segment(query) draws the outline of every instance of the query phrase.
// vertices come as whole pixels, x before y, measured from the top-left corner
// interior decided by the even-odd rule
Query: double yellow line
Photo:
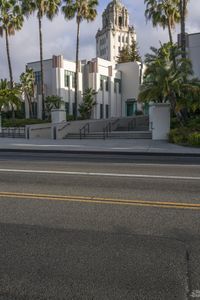
[[[154,207],[162,208],[177,209],[181,209],[200,210],[200,203],[190,203],[168,202],[152,201],[136,200],[118,199],[108,198],[104,198],[85,196],[77,196],[73,195],[69,196],[58,195],[42,194],[24,193],[6,192],[5,192],[0,192],[0,198],[24,199],[29,200],[35,199],[35,200],[58,201],[73,202],[90,203],[112,205],[122,205],[131,206]]]

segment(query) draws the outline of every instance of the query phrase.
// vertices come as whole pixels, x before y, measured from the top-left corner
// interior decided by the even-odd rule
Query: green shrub
[[[200,132],[193,132],[195,133],[191,133],[188,138],[188,141],[190,145],[199,146],[200,146]]]
[[[44,120],[34,119],[3,119],[2,122],[2,126],[5,127],[23,127],[27,125],[39,124],[43,123],[47,123],[49,121]]]
[[[67,114],[66,119],[67,117],[67,121],[74,121],[74,116],[72,115]]]
[[[192,130],[196,132],[196,131],[200,131],[200,117],[195,117],[197,118],[192,118],[188,121],[187,126],[187,127],[192,129]]]
[[[177,144],[187,144],[189,135],[188,130],[186,127],[182,127],[178,128],[172,129],[171,130],[169,134],[169,142]]]

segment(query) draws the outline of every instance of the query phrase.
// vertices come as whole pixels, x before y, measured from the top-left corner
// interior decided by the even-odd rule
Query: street
[[[198,157],[167,157],[111,155],[35,153],[13,152],[0,153],[0,232],[1,236],[0,251],[0,300],[27,299],[131,299],[146,300],[200,299],[200,162]]]

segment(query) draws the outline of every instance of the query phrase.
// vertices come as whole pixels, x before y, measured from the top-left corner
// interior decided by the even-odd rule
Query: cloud
[[[43,23],[43,34],[44,58],[49,58],[54,54],[63,54],[66,59],[75,60],[76,34],[76,25],[74,21],[66,21],[63,16],[60,14],[51,22],[44,18]],[[18,80],[20,74],[24,71],[26,63],[29,62],[39,60],[39,48],[38,25],[37,17],[33,16],[26,20],[23,28],[21,31],[17,32],[15,36],[10,38],[10,49],[14,76],[15,80]],[[159,46],[159,41],[163,42],[168,41],[168,33],[159,28],[153,28],[150,22],[147,25],[144,15],[145,6],[144,5],[143,0],[125,0],[123,1],[130,13],[130,22],[135,26],[137,34],[138,42],[141,54],[143,55],[149,51],[150,45]],[[97,31],[101,26],[101,14],[109,2],[107,1],[101,0],[98,10],[98,18],[92,23],[83,22],[81,25],[80,54],[81,59],[89,59],[95,56],[96,51],[95,46],[95,35]],[[200,31],[200,25],[199,20],[200,10],[199,1],[195,0],[190,0],[188,8],[188,13],[186,29],[190,33]],[[0,78],[8,77],[7,57],[5,47],[5,40],[0,37]],[[176,40],[178,29],[174,34],[174,39]]]

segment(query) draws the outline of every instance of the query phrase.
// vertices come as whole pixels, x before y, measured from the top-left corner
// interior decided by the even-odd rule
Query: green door
[[[132,116],[136,113],[137,109],[137,105],[136,101],[127,101],[126,104],[126,108],[127,116]]]
[[[132,116],[133,114],[133,104],[131,103],[127,103],[127,116]]]

